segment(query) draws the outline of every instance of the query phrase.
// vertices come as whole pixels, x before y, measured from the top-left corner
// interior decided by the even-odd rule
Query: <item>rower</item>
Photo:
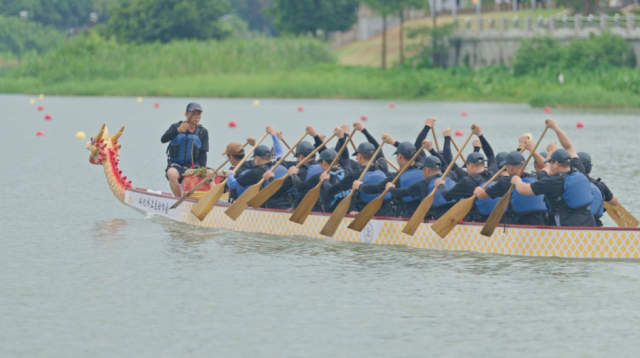
[[[335,195],[355,188],[357,190],[362,183],[369,184],[377,184],[385,179],[388,175],[388,167],[383,153],[379,152],[376,158],[372,156],[379,147],[379,143],[371,136],[362,122],[354,122],[354,128],[364,134],[368,141],[359,144],[354,155],[356,158],[356,166],[351,159],[351,170],[346,170],[344,178],[327,189],[328,195]],[[356,192],[350,206],[349,212],[354,213],[361,211],[369,202],[378,196]],[[390,203],[390,195],[388,195],[375,216],[394,216],[394,210]],[[374,161],[361,182],[358,180],[365,168],[372,160]]]
[[[547,207],[543,195],[529,196],[524,196],[515,191],[511,194],[510,204],[508,210],[511,215],[504,215],[504,222],[525,225],[546,225],[546,221]],[[508,192],[511,186],[511,178],[518,175],[522,169],[525,161],[524,157],[519,151],[514,151],[507,154],[504,159],[502,165],[508,166],[502,176],[495,181],[496,184],[487,188],[486,190],[481,187],[477,187],[473,193],[481,200],[499,199]],[[526,183],[532,183],[538,181],[528,173],[522,173],[522,180]]]
[[[295,153],[295,161],[283,161],[280,166],[288,170],[291,176],[297,176],[300,181],[304,181],[309,179],[313,176],[322,172],[321,166],[316,160],[315,154],[305,161],[305,158],[311,154],[318,147],[323,144],[323,140],[313,126],[306,126],[306,133],[310,136],[314,138],[314,145],[307,141],[302,141],[296,146]],[[283,190],[285,195],[289,196],[292,203],[292,207],[296,207],[299,202],[307,193],[298,193],[293,183],[293,179],[290,177],[283,182],[282,188],[276,194],[281,194]],[[265,179],[269,180],[275,176],[270,170],[265,173]],[[300,162],[306,161],[299,168],[295,168]],[[324,147],[319,150],[320,153],[327,149]]]
[[[546,125],[555,131],[563,148],[554,151],[546,162],[550,163],[548,170],[550,175],[530,184],[524,182],[520,177],[515,176],[511,179],[518,193],[525,195],[539,195],[544,194],[546,199],[553,209],[553,216],[557,226],[595,227],[596,223],[589,206],[594,202],[590,184],[586,174],[585,168],[578,156],[568,136],[560,129],[555,120],[548,118]]]
[[[208,132],[199,122],[201,118],[202,108],[198,103],[188,103],[185,114],[186,120],[172,124],[161,138],[161,143],[170,143],[167,149],[168,163],[165,173],[170,185],[173,195],[179,198],[182,194],[181,185],[184,173],[191,168],[206,168],[207,160],[207,153],[209,149],[209,141]]]
[[[478,152],[474,152],[468,155],[466,159],[465,166],[468,175],[460,179],[455,186],[450,189],[446,188],[445,181],[441,178],[437,179],[434,185],[436,186],[443,197],[447,201],[463,199],[473,196],[475,188],[483,185],[499,171],[495,156],[490,145],[482,133],[482,128],[474,124],[471,128],[472,132],[477,136],[487,157],[485,167],[485,159],[484,155]],[[482,206],[483,213],[478,206],[477,200],[464,221],[469,221],[484,222],[490,214],[496,204]]]
[[[228,171],[226,175],[228,179],[227,184],[228,188],[231,189],[230,199],[234,200],[241,196],[247,188],[260,182],[264,173],[272,167],[272,156],[276,158],[281,158],[284,153],[276,131],[272,125],[266,128],[267,133],[271,135],[273,142],[274,154],[269,147],[262,145],[257,146],[254,150],[254,155],[253,159],[254,167],[249,169],[238,171],[238,176],[232,171]]]
[[[608,187],[600,178],[596,179],[590,177],[590,173],[593,166],[591,160],[591,156],[587,153],[583,152],[579,152],[578,155],[585,168],[585,174],[589,180],[591,185],[592,193],[594,197],[594,201],[590,207],[592,213],[593,213],[597,226],[602,227],[603,225],[601,218],[606,210],[605,211],[603,200],[614,206],[618,206],[618,198],[612,193]]]
[[[415,183],[404,189],[397,189],[393,183],[387,183],[387,187],[393,198],[398,198],[408,196],[417,196],[422,200],[432,192],[435,186],[435,180],[442,177],[442,163],[439,156],[433,156],[425,157],[422,161],[422,173],[424,180]],[[431,208],[426,215],[424,219],[431,220],[437,220],[453,206],[456,202],[455,200],[447,201],[443,198],[440,192],[436,191]],[[449,177],[445,177],[445,187],[450,188],[455,187],[455,182]],[[428,149],[432,142],[424,146]]]
[[[307,180],[303,181],[296,175],[292,175],[293,182],[298,193],[307,193],[319,183],[321,179],[324,179],[320,196],[318,200],[312,209],[315,212],[332,212],[341,201],[345,197],[350,193],[350,189],[329,194],[328,190],[345,177],[345,171],[344,167],[350,167],[350,162],[347,148],[345,148],[340,159],[331,169],[329,173],[324,173],[327,171],[337,155],[337,151],[333,149],[327,149],[322,152],[319,157],[319,164],[322,172],[313,175]],[[347,136],[341,127],[336,127],[333,132],[339,139],[338,144],[341,146],[337,149],[340,150],[342,145],[346,145],[346,140]],[[293,167],[288,171],[293,174],[296,174],[299,168]]]

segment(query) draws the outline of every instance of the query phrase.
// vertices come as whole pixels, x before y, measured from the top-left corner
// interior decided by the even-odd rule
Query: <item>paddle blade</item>
[[[309,191],[298,206],[294,213],[292,215],[289,220],[296,223],[300,224],[304,224],[305,221],[318,200],[320,193],[322,181],[318,185]]]
[[[235,221],[244,211],[248,207],[247,202],[255,196],[260,191],[260,187],[263,183],[258,183],[246,189],[244,193],[237,199],[234,202],[225,212],[225,214]]]
[[[441,238],[445,238],[452,229],[466,216],[473,206],[475,198],[475,195],[459,202],[455,205],[446,213],[431,226],[431,227]]]
[[[510,203],[512,191],[514,186],[512,185],[508,192],[501,198],[490,215],[482,228],[481,233],[484,236],[490,237],[494,234],[495,229],[504,215],[506,209]]]
[[[336,232],[344,217],[347,213],[350,207],[352,200],[352,194],[350,194],[342,200],[336,208],[320,232],[324,236],[332,237]]]
[[[199,201],[192,209],[191,212],[202,222],[218,201],[224,192],[225,185],[226,184],[222,183],[215,186],[208,191]]]
[[[403,233],[408,235],[413,236],[419,227],[422,223],[426,215],[432,206],[435,194],[435,189],[429,196],[425,197],[408,222],[403,229]]]
[[[258,208],[261,206],[281,188],[284,182],[285,178],[281,178],[273,181],[265,187],[256,195],[247,202],[248,205],[254,208]]]
[[[382,205],[384,197],[383,194],[377,198],[373,200],[364,208],[352,222],[348,227],[348,228],[356,231],[361,232],[371,219],[378,211]]]
[[[614,206],[605,201],[604,205],[609,215],[616,223],[620,227],[636,227],[640,224],[637,219],[626,210],[621,204]]]

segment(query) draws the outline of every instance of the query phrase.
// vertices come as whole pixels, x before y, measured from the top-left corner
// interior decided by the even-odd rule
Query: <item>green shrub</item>
[[[23,21],[16,17],[5,17],[0,15],[0,53],[4,53],[9,52],[15,55],[20,56],[26,53],[34,51],[38,53],[44,52],[55,47],[65,39],[65,34],[51,27],[38,24],[33,22]]]

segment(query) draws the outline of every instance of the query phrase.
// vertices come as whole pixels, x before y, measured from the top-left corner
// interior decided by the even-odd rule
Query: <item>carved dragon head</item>
[[[99,133],[91,137],[90,141],[86,143],[86,147],[90,152],[89,163],[104,166],[110,184],[116,185],[112,189],[115,193],[121,189],[132,187],[131,181],[126,181],[127,178],[122,176],[122,172],[118,167],[121,145],[118,145],[118,140],[122,133],[125,127],[122,127],[116,135],[110,137],[105,123]]]

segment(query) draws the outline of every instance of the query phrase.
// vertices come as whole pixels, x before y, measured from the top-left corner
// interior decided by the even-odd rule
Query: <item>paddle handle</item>
[[[395,170],[397,171],[400,169],[387,158],[386,157],[384,158],[387,163]]]
[[[356,146],[351,138],[349,138],[349,142],[350,142],[355,152],[356,150],[357,152],[357,148]]]
[[[435,145],[438,152],[440,151],[440,148],[438,142],[437,136],[435,130],[435,126],[431,128],[431,129],[433,136]]]
[[[277,163],[270,169],[271,171],[275,170],[278,166],[282,164],[282,163],[288,156],[293,150],[294,147],[295,149],[306,136],[308,134],[306,133],[304,134],[303,134],[301,138],[295,143],[293,147],[290,147],[285,143],[289,149]],[[281,140],[284,142],[284,139]]]
[[[289,149],[291,149],[291,148],[285,140],[284,138],[281,138],[281,140],[285,146]],[[296,145],[298,144],[294,145],[294,147],[298,146]]]
[[[530,160],[533,156],[542,140],[546,133],[549,127],[547,126],[545,126],[545,128],[539,139],[536,144],[534,148],[531,152],[529,156],[525,162],[518,176],[522,176],[522,175],[528,164]]]
[[[459,149],[454,140],[453,137],[450,137],[450,140],[456,150],[459,151]],[[466,162],[466,158],[465,158],[461,155],[460,157],[462,158],[463,162],[467,163]],[[463,147],[464,149],[464,146]]]
[[[506,170],[506,165],[498,171],[493,177],[486,182],[484,186],[482,186],[482,189],[486,189],[488,186],[489,185]]]
[[[335,137],[335,134],[333,134],[327,139],[319,146],[315,149],[306,157],[295,166],[298,168],[300,168],[309,158],[313,156],[321,149],[331,140]]]
[[[354,129],[352,131],[339,151],[329,167],[325,172],[327,175],[336,164],[346,148],[347,148],[348,144],[347,142],[351,140],[351,138],[355,133],[358,130]]]
[[[256,144],[245,156],[232,171],[234,173],[236,173],[238,169],[242,166],[247,159],[261,143],[266,137],[269,134],[265,132],[264,134]]]

